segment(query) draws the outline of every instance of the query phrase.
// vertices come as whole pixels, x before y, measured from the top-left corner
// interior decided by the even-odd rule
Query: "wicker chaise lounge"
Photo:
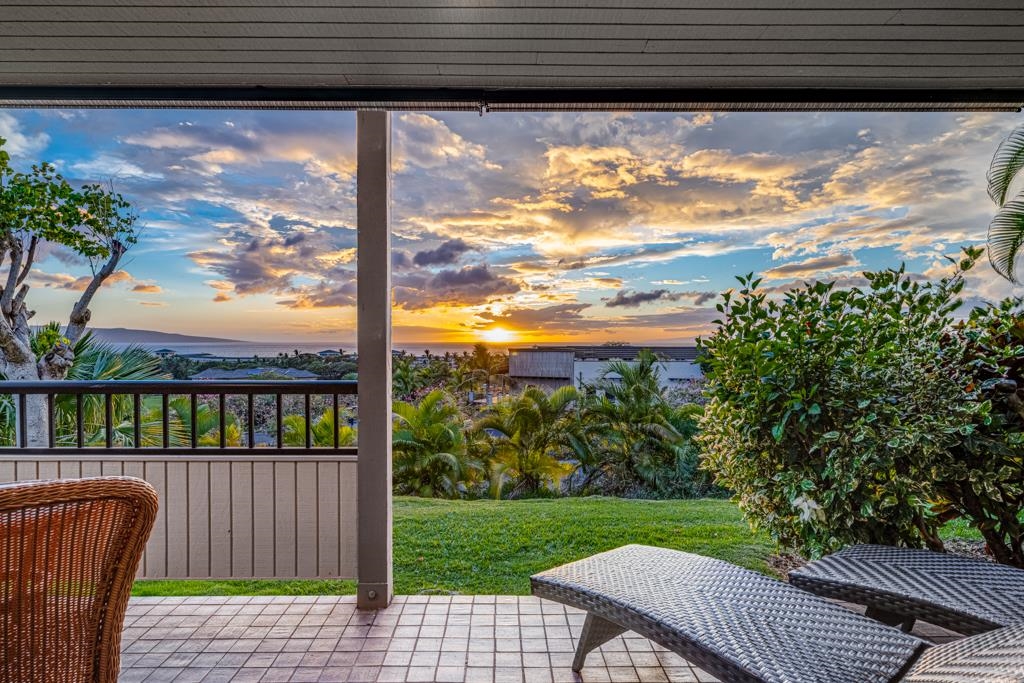
[[[587,611],[573,666],[579,672],[589,652],[629,629],[664,646],[727,683],[1005,683],[1024,682],[1024,626],[1009,627],[934,648],[925,641],[782,582],[722,561],[667,549],[629,545],[531,576],[533,594]]]
[[[124,477],[95,478],[0,485],[0,681],[14,683],[115,683],[118,677],[120,635],[134,575],[157,512],[157,492],[145,481]]]
[[[790,573],[789,580],[792,585],[819,595],[867,606],[869,615],[892,625],[900,624],[908,632],[917,618],[960,633],[971,635],[1024,621],[1024,570],[970,558],[924,550],[872,545],[859,545],[842,550]]]

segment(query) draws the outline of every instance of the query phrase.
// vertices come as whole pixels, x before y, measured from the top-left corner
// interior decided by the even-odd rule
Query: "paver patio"
[[[485,596],[398,596],[389,608],[375,613],[355,610],[355,596],[294,596],[133,598],[129,606],[124,628],[121,681],[425,681],[484,683],[644,682],[649,681],[708,682],[717,680],[646,639],[627,633],[591,654],[581,677],[570,670],[574,647],[583,623],[585,613],[529,596]],[[915,632],[936,641],[954,637],[949,633],[924,624]]]

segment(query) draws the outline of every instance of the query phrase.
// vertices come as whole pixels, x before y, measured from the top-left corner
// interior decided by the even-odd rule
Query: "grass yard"
[[[447,501],[396,497],[394,504],[394,565],[396,593],[409,594],[424,590],[455,591],[465,594],[528,594],[530,573],[629,543],[664,546],[715,557],[760,571],[767,571],[766,559],[774,549],[767,536],[751,532],[733,503],[720,500],[647,501],[594,497],[511,501]],[[256,595],[279,594],[354,594],[354,581],[297,580],[253,581],[148,581],[135,582],[134,595]]]

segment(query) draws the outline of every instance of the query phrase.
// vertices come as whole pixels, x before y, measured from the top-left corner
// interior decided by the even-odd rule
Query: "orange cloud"
[[[159,293],[163,291],[161,287],[154,284],[150,284],[140,283],[135,285],[132,289],[133,292],[142,293]]]

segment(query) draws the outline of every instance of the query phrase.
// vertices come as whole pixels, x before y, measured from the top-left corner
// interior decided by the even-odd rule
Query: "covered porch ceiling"
[[[1024,4],[1017,0],[654,0],[32,0],[11,0],[0,15],[0,106],[167,106],[475,110],[567,110],[896,109],[1018,109],[1024,102]]]

